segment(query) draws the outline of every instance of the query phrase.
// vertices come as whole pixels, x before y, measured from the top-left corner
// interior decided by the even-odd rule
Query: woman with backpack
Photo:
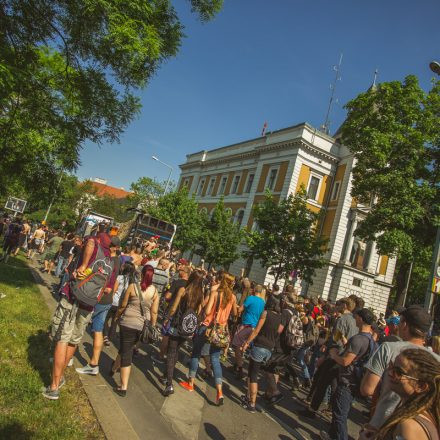
[[[222,350],[229,342],[228,323],[228,319],[231,313],[235,316],[237,315],[237,309],[236,298],[232,291],[235,281],[235,277],[228,273],[224,273],[219,286],[217,290],[211,290],[210,296],[208,302],[205,307],[205,317],[194,338],[192,355],[189,370],[189,380],[180,382],[180,385],[188,391],[194,391],[194,382],[202,352],[207,352],[208,348],[217,391],[216,400],[216,404],[219,406],[223,404],[222,382],[222,369],[220,361],[220,355]]]
[[[145,321],[149,321],[152,326],[156,326],[159,302],[159,296],[156,288],[152,283],[154,271],[152,267],[147,265],[142,268],[140,284],[133,276],[130,280],[130,282],[117,313],[120,327],[120,347],[118,355],[111,368],[111,377],[120,367],[121,385],[113,390],[123,398],[126,394],[131,368],[134,347],[139,340]]]
[[[201,310],[203,301],[203,285],[204,273],[199,270],[194,270],[189,277],[185,290],[179,289],[162,326],[167,330],[169,337],[167,352],[167,366],[166,373],[160,379],[165,386],[163,394],[166,397],[174,393],[174,389],[172,383],[174,371],[178,356],[178,351],[180,347],[187,339],[192,337],[197,327],[197,317]]]

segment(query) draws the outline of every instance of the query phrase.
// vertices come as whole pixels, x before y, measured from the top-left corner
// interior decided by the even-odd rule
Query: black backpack
[[[89,267],[91,273],[82,279],[76,279],[72,281],[70,287],[75,298],[78,302],[88,306],[94,307],[100,300],[104,292],[107,282],[113,271],[114,266],[114,262],[112,258],[106,256],[100,244],[96,243],[98,247],[96,255],[94,260]]]
[[[196,312],[191,308],[187,307],[186,300],[184,303],[180,302],[177,312],[175,316],[175,326],[177,330],[178,335],[184,338],[191,338],[194,334],[197,328],[198,324],[198,317]]]

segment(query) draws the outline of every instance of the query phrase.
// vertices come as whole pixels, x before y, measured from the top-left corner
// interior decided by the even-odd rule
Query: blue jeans
[[[350,389],[348,386],[338,384],[332,400],[332,420],[329,435],[334,440],[347,440],[348,438],[347,421],[349,412],[354,398]]]
[[[304,359],[307,351],[308,351],[309,347],[302,347],[298,352],[297,354],[297,358],[299,365],[301,369],[301,375],[303,379],[310,379],[310,376],[309,371]]]
[[[55,276],[60,277],[63,273],[68,261],[69,260],[61,256],[59,256],[57,266],[55,270]]]
[[[204,345],[207,344],[206,336],[205,335],[207,328],[206,326],[201,326],[196,333],[193,340],[193,347],[189,370],[189,378],[195,378],[197,371],[200,358],[202,354],[202,349],[204,346],[204,352],[207,351],[207,347]],[[209,354],[214,375],[215,383],[217,385],[222,384],[222,370],[220,360],[221,348],[210,345],[209,348]]]

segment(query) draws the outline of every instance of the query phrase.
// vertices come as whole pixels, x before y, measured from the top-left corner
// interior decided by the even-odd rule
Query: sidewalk
[[[212,384],[197,380],[195,392],[189,393],[175,384],[175,394],[165,399],[161,393],[163,387],[158,380],[163,367],[154,365],[151,360],[151,354],[156,351],[155,347],[143,345],[139,355],[134,358],[127,395],[124,399],[113,392],[115,381],[108,374],[113,360],[117,354],[117,349],[113,344],[103,350],[100,361],[100,372],[98,376],[79,375],[85,390],[106,436],[110,440],[116,439],[133,440],[137,439],[192,440],[227,440],[277,439],[281,440],[298,439],[318,439],[320,429],[328,430],[328,422],[318,418],[314,420],[298,419],[297,411],[303,408],[300,401],[304,396],[297,398],[286,398],[276,407],[266,407],[262,404],[257,414],[250,414],[241,407],[239,398],[243,391],[242,386],[224,369],[224,387],[225,403],[221,408],[215,405],[215,390]],[[56,279],[38,271],[35,266],[31,266],[33,275],[50,310],[55,310],[56,302],[51,292],[52,286]],[[92,347],[92,337],[86,332],[73,364],[77,367],[85,365],[90,358]],[[355,406],[352,413],[359,423],[349,422],[349,432],[356,439],[359,428],[361,406]],[[178,361],[175,376],[179,379],[184,379],[188,368]],[[282,385],[282,392],[287,396],[292,396],[292,392]]]

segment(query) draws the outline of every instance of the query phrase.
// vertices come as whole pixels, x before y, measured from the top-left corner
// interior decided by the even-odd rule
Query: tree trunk
[[[404,301],[406,292],[406,284],[408,275],[410,268],[411,262],[402,262],[396,275],[396,297],[394,303],[394,308],[403,306]]]

